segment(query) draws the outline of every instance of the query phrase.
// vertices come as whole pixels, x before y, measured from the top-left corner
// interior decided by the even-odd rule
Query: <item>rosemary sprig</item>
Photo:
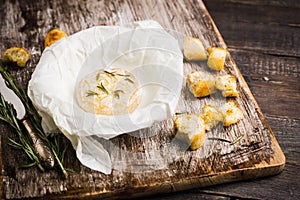
[[[26,165],[29,166],[38,166],[38,167],[41,171],[45,171],[41,163],[36,151],[32,144],[31,145],[30,140],[27,134],[23,134],[23,130],[20,125],[18,120],[16,117],[16,111],[12,104],[8,103],[4,98],[2,94],[0,92],[0,119],[4,121],[10,125],[14,130],[16,132],[20,142],[17,142],[12,139],[9,139],[9,144],[13,147],[17,149],[21,149],[25,152],[28,157],[32,162],[33,163]]]
[[[231,142],[232,145],[236,143],[242,139],[244,135],[243,134],[241,135]]]
[[[127,74],[123,74],[117,73],[115,74],[119,76],[129,77],[131,76]]]
[[[135,82],[129,78],[125,78],[124,80],[129,82],[133,84]]]
[[[125,74],[116,73],[116,71],[110,72],[106,70],[104,70],[104,72],[112,76],[116,76],[116,75],[125,77],[129,77],[131,75]]]
[[[115,72],[110,72],[106,70],[104,70],[104,72],[112,76],[115,76],[116,75]]]
[[[224,138],[213,137],[207,138],[210,140],[217,140],[229,143],[232,145],[236,143],[241,140],[244,136],[243,134],[237,137],[237,138],[232,141],[228,140]]]
[[[108,91],[104,86],[102,82],[99,82],[101,83],[97,85],[97,88],[101,90],[107,94],[108,96],[109,92]]]
[[[175,115],[181,115],[189,113],[185,111],[186,112],[176,112]]]
[[[114,97],[118,99],[120,98],[120,93],[124,94],[124,91],[122,90],[115,90],[113,93]]]
[[[32,124],[37,131],[40,137],[46,144],[51,150],[55,157],[57,163],[59,167],[65,176],[67,175],[66,171],[61,161],[61,152],[57,151],[55,144],[48,139],[47,135],[43,131],[41,125],[41,118],[27,95],[26,90],[18,87],[13,78],[6,68],[0,65],[0,73],[4,79],[7,86],[19,97],[25,108],[27,114]],[[10,112],[10,119],[8,115],[5,115],[0,119],[7,122],[12,120],[13,123],[9,122],[9,123],[16,131],[19,137],[22,148],[29,158],[34,161],[35,165],[37,165],[43,172],[44,170],[40,161],[37,153],[34,149],[33,145],[31,141],[28,137],[23,131],[16,118],[16,112],[11,104],[7,103],[4,99],[2,95],[1,96],[2,100],[1,101],[4,107],[0,111],[6,112]],[[15,148],[17,146],[15,142],[14,144]],[[52,137],[59,137],[58,135]]]
[[[96,96],[100,95],[98,93],[92,90],[88,90],[86,93],[86,97],[92,96],[96,95]]]

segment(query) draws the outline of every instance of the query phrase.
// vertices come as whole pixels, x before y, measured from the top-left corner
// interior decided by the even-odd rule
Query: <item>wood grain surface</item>
[[[106,197],[123,198],[154,194],[158,192],[173,192],[203,186],[279,173],[282,169],[283,159],[276,142],[250,91],[231,57],[226,61],[226,71],[237,76],[242,96],[235,101],[243,110],[246,116],[240,124],[218,132],[208,133],[214,136],[221,134],[231,139],[242,132],[246,134],[239,145],[231,146],[215,141],[208,141],[203,149],[193,152],[182,151],[181,147],[173,140],[174,134],[172,119],[154,125],[149,129],[124,135],[104,142],[111,151],[114,158],[116,170],[109,176],[90,170],[80,164],[71,148],[68,148],[66,166],[71,167],[76,171],[67,180],[63,180],[61,175],[52,170],[42,174],[36,169],[20,169],[20,165],[27,161],[25,156],[7,145],[7,138],[14,135],[6,124],[0,123],[1,139],[2,189],[4,198],[34,197],[61,198],[77,198],[84,197],[95,198],[99,195]],[[157,20],[165,28],[203,39],[206,46],[226,46],[217,30],[211,22],[208,14],[201,1],[158,2],[154,1],[90,1],[78,2],[58,1],[1,1],[0,11],[1,19],[1,54],[5,48],[16,45],[26,47],[34,56],[25,70],[13,69],[11,71],[20,84],[25,87],[43,50],[43,41],[46,34],[51,28],[59,28],[70,34],[97,25],[129,25],[133,21],[147,19]],[[220,26],[232,27],[225,30],[224,38],[229,37],[232,44],[229,48],[259,104],[262,102],[272,129],[276,131],[286,144],[289,157],[288,165],[294,165],[291,172],[300,174],[295,170],[299,164],[299,151],[289,143],[293,137],[299,140],[295,130],[299,130],[299,84],[297,78],[299,74],[299,49],[293,45],[297,44],[297,22],[288,21],[289,14],[283,8],[298,10],[288,4],[278,4],[272,0],[271,5],[275,11],[280,13],[286,21],[282,21],[295,31],[286,32],[284,36],[287,42],[283,44],[280,29],[275,25],[273,38],[256,34],[257,30],[265,30],[266,27],[259,23],[253,28],[247,26],[249,22],[235,18],[240,24],[230,26],[226,20],[231,17],[237,8],[241,10],[245,16],[257,14],[255,1],[240,3],[236,1],[208,1],[207,5],[215,8],[216,18],[220,17]],[[179,198],[186,199],[210,197],[238,198],[249,197],[264,198],[277,186],[255,194],[250,192],[264,190],[251,182],[243,183],[244,187],[234,184],[209,188],[153,198]],[[184,87],[178,111],[198,112],[205,102],[220,103],[210,98],[194,100]],[[185,63],[185,74],[202,66]],[[271,24],[278,18],[274,13],[265,13],[269,18]],[[293,195],[288,191],[296,191],[289,187],[284,193],[289,197]],[[263,179],[259,184],[268,183],[268,179]],[[267,40],[271,45],[259,41]],[[69,145],[68,141],[64,139],[64,145]],[[261,8],[270,6],[261,4]],[[265,81],[264,77],[268,77],[270,81]],[[283,95],[290,97],[286,101]],[[293,102],[295,109],[290,109]],[[223,9],[228,10],[223,15]],[[289,46],[289,51],[284,50]],[[269,171],[263,168],[269,167]],[[275,168],[270,168],[274,164]],[[285,177],[290,178],[289,174]]]

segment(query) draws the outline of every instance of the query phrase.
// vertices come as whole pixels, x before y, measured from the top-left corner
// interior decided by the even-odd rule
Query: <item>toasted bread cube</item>
[[[239,92],[237,91],[222,91],[222,96],[227,97],[238,97],[239,96]]]
[[[206,72],[200,71],[196,71],[189,74],[188,74],[187,78],[187,82],[190,90],[196,98],[197,97],[203,97],[207,96],[216,92],[215,83],[215,77],[212,75]]]
[[[202,42],[197,38],[189,37],[185,37],[184,40],[183,51],[185,59],[191,61],[206,60],[207,58],[206,50],[205,49]]]
[[[209,54],[207,64],[210,69],[217,70],[222,70],[224,68],[225,60],[227,54],[227,50],[226,50],[222,48],[216,47],[212,47],[207,49]]]
[[[226,97],[235,97],[239,95],[238,91],[236,89],[236,80],[235,76],[229,75],[219,75],[221,76],[217,76],[216,81],[216,88],[222,91],[222,95]]]
[[[48,47],[62,38],[67,37],[67,34],[64,32],[58,29],[55,29],[51,30],[51,31],[47,33],[44,44],[45,49],[47,47]]]
[[[178,116],[177,116],[174,122],[177,133],[176,137],[181,140],[189,144],[191,150],[195,150],[201,147],[203,144],[205,140],[206,135],[205,128],[205,124],[203,119],[199,115],[193,114],[188,114],[190,115]]]
[[[229,126],[238,122],[243,118],[243,114],[241,110],[237,107],[233,101],[228,101],[228,102],[224,104],[224,105],[220,107],[220,109],[222,113],[224,118],[223,122],[223,126]]]
[[[23,48],[17,47],[12,47],[6,50],[5,51],[2,57],[2,62],[5,63],[11,62],[15,63],[20,67],[25,67],[25,66],[29,59],[31,59],[32,56],[31,55],[28,51]]]
[[[204,106],[201,112],[201,115],[204,120],[205,124],[205,128],[208,132],[209,131],[218,124],[218,123],[223,121],[223,115],[220,110],[216,107],[211,105],[204,105]]]

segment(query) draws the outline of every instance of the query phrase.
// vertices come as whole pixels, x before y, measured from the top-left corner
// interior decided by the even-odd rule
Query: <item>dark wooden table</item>
[[[299,181],[300,155],[300,85],[299,81],[300,61],[300,3],[296,0],[272,0],[268,1],[248,0],[203,0],[206,6],[225,41],[231,54],[236,62],[274,133],[286,156],[286,166],[281,174],[271,177],[225,184],[180,192],[150,197],[145,199],[237,199],[243,198],[260,199],[300,199],[300,185]],[[6,39],[5,44],[0,41],[1,54],[10,45],[17,43],[20,45],[29,46],[31,40],[42,37],[34,33],[35,26],[56,26],[47,24],[38,18],[42,12],[51,12],[51,10],[45,11],[41,8],[36,10],[37,16],[27,11],[26,5],[22,5],[22,1],[14,1],[10,4],[5,1],[0,1],[0,25],[7,23],[2,20],[9,13],[12,20],[18,22],[22,32],[26,31],[32,38],[25,41],[13,41],[17,37],[17,33],[5,32],[1,37]],[[81,21],[74,12],[73,20]],[[23,74],[23,80],[28,79],[29,74]],[[23,8],[22,13],[18,10],[11,10],[19,7]],[[31,67],[28,71],[30,75],[35,67]],[[30,23],[30,17],[38,17]],[[89,24],[81,24],[82,27],[89,27]],[[26,24],[20,19],[22,18],[28,20]],[[67,32],[69,27],[63,27]],[[40,8],[38,2],[36,8]],[[60,17],[56,16],[60,20],[64,21]],[[119,16],[107,16],[112,18]],[[107,21],[106,16],[102,18]]]
[[[291,0],[287,1],[279,0],[262,1],[256,0],[247,1],[243,0],[203,0],[206,6],[224,39],[231,53],[268,121],[286,156],[286,163],[284,171],[279,175],[272,177],[242,182],[231,183],[179,193],[179,194],[153,198],[154,199],[229,199],[234,198],[283,199],[300,199],[300,172],[300,77],[300,2],[296,0]]]

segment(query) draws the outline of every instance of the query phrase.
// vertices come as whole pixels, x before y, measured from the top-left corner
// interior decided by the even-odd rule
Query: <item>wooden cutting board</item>
[[[23,153],[12,149],[7,143],[7,138],[14,137],[13,133],[5,123],[0,122],[1,140],[0,148],[2,172],[0,185],[3,199],[36,197],[46,198],[82,198],[86,197],[117,198],[130,198],[155,194],[172,192],[234,181],[249,179],[277,174],[284,170],[285,158],[275,138],[251,92],[230,54],[225,64],[227,73],[232,74],[237,77],[240,96],[234,100],[244,113],[244,117],[242,121],[227,128],[220,127],[208,133],[204,146],[196,151],[190,151],[176,140],[173,124],[173,117],[164,121],[155,123],[152,127],[119,136],[109,141],[101,141],[111,154],[114,170],[109,176],[82,166],[77,159],[74,150],[70,147],[67,152],[65,164],[76,171],[65,179],[53,169],[43,173],[36,168],[24,169],[19,166],[27,161]],[[21,1],[23,3],[6,1],[2,6],[8,9],[1,22],[1,51],[13,45],[25,47],[33,54],[33,58],[26,69],[11,71],[18,82],[25,87],[38,61],[43,50],[43,41],[46,34],[51,28],[59,28],[70,34],[95,25],[129,25],[134,21],[148,19],[156,20],[166,29],[186,35],[201,38],[206,47],[213,46],[227,47],[211,18],[202,1],[185,0],[173,1],[162,0],[158,2],[153,0],[141,1],[91,1],[80,3],[74,1],[57,0],[49,1],[43,0],[36,3]],[[199,99],[193,97],[184,83],[177,111],[191,113],[199,113],[204,103],[218,104],[227,99],[221,99],[216,96]],[[185,75],[192,71],[205,68],[205,63],[192,63],[184,62],[184,69]],[[214,137],[219,137],[233,140],[241,134],[245,135],[239,142],[233,145],[221,141],[208,139]],[[71,144],[63,137],[62,146]],[[22,13],[13,19],[13,13]]]

